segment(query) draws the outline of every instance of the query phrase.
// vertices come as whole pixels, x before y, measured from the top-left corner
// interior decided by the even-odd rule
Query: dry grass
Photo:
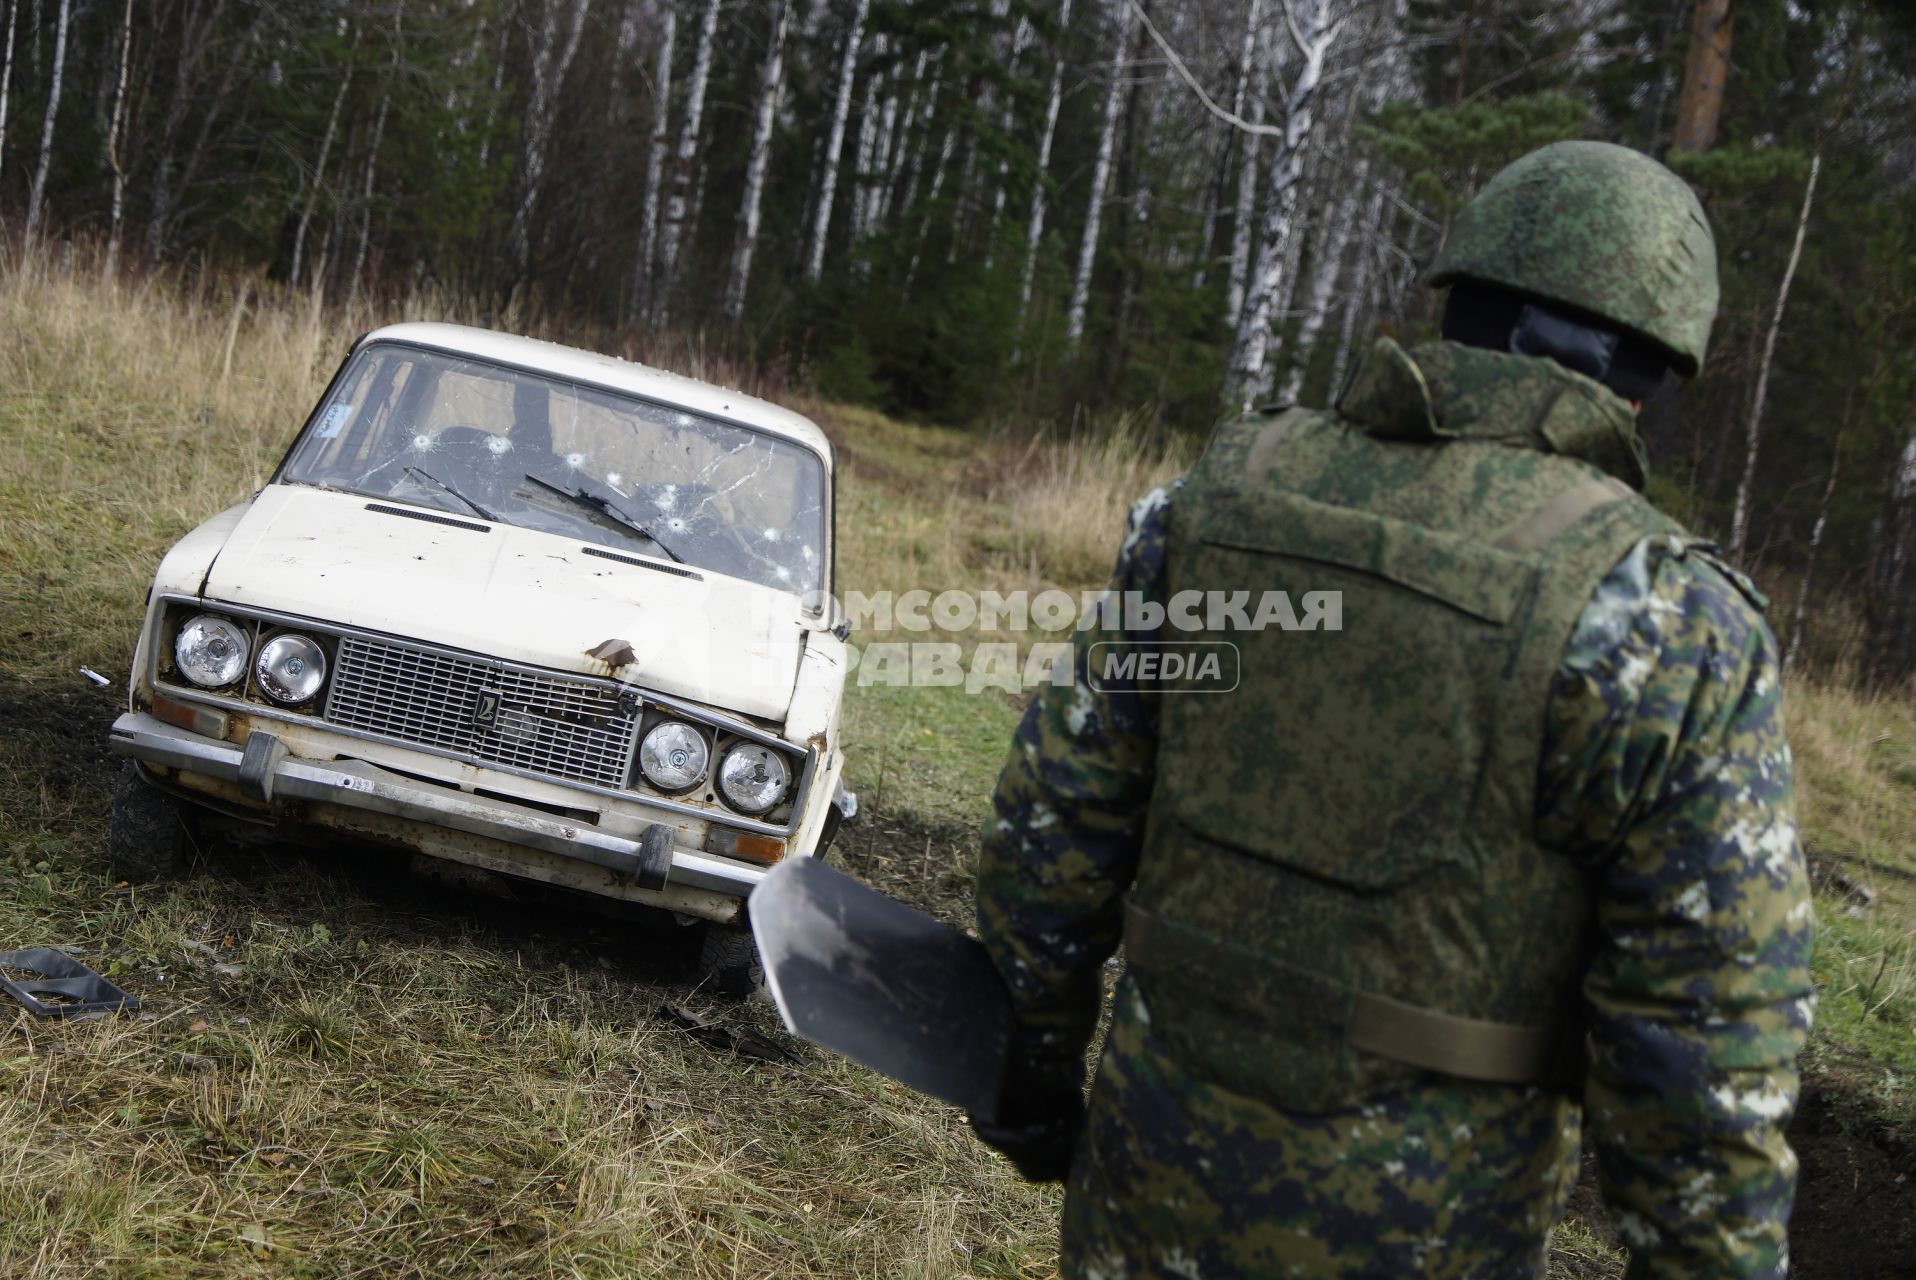
[[[241,282],[109,284],[86,272],[0,266],[0,724],[0,945],[68,945],[146,999],[141,1017],[52,1027],[0,1011],[0,1276],[1042,1276],[1053,1268],[1055,1195],[1016,1184],[950,1112],[802,1045],[789,1066],[718,1055],[652,1016],[665,998],[770,1032],[769,1009],[720,1006],[688,991],[684,943],[543,908],[500,909],[394,886],[386,865],[249,855],[169,890],[131,893],[104,881],[101,845],[112,765],[101,744],[114,699],[79,682],[80,664],[121,678],[154,561],[181,533],[262,482],[354,333],[397,318],[461,318],[425,296],[345,314]],[[867,411],[798,399],[840,444],[840,579],[846,589],[1070,590],[1102,582],[1129,504],[1184,461],[1123,423],[1083,439],[1026,441],[899,424]],[[1867,1051],[1884,1106],[1905,1109],[1916,1048],[1916,956],[1909,925],[1916,858],[1916,710],[1801,681],[1790,692],[1806,837],[1813,854],[1877,889],[1876,905],[1856,913],[1842,892],[1821,896],[1821,1043]],[[852,782],[880,812],[849,836],[846,858],[861,874],[949,916],[963,914],[974,831],[1019,706],[1001,695],[877,687],[852,689],[846,711]],[[1621,1259],[1579,1226],[1558,1238],[1554,1275],[1617,1275]],[[721,381],[747,382],[683,342],[654,360]]]

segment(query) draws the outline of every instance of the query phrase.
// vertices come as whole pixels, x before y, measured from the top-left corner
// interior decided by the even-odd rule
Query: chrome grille
[[[616,788],[627,785],[640,707],[637,699],[601,685],[561,676],[513,671],[489,663],[349,635],[342,638],[324,717],[336,724],[447,751],[472,760],[566,780]]]

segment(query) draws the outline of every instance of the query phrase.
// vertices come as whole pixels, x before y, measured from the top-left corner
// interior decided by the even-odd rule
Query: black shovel
[[[983,1122],[995,1121],[1012,1023],[1009,993],[982,944],[808,856],[780,862],[752,892],[748,911],[771,995],[788,1029],[800,1037],[847,1056],[896,1081],[958,1105]]]

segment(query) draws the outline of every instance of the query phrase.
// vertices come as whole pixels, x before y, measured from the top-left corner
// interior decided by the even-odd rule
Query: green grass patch
[[[1023,701],[997,689],[969,693],[961,686],[919,687],[853,684],[846,697],[847,783],[878,810],[899,809],[930,825],[976,831],[989,812],[990,795],[1009,751],[1012,734],[1022,714]]]

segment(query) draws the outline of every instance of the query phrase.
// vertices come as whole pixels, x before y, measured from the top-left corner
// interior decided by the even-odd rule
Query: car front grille
[[[472,760],[559,779],[619,789],[627,785],[640,709],[637,698],[586,680],[506,669],[498,665],[384,641],[342,636],[324,718],[338,725],[450,752]]]

